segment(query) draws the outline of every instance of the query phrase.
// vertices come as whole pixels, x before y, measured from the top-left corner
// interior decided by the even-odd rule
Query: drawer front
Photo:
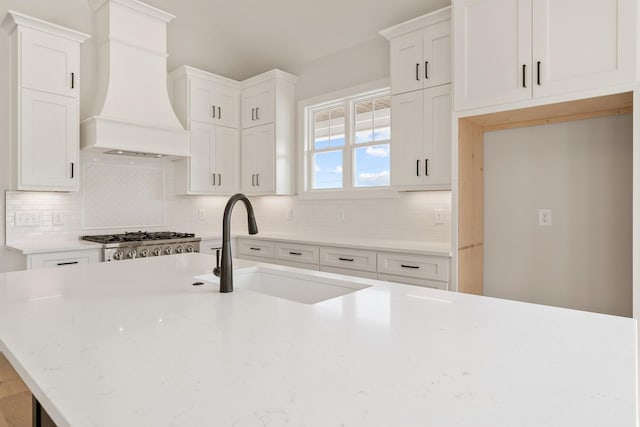
[[[28,255],[27,262],[28,269],[33,269],[74,265],[100,262],[100,252],[99,248],[94,250],[82,251],[73,251],[50,253]]]
[[[448,282],[449,280],[449,258],[445,257],[426,256],[395,253],[378,253],[378,268],[377,270],[379,274],[385,274]]]
[[[326,266],[321,266],[320,271],[324,272],[344,275],[364,278],[371,279],[377,279],[377,273],[368,271],[355,270],[343,268]]]
[[[448,290],[448,282],[444,282],[429,280],[412,278],[408,277],[382,274],[378,274],[378,280],[380,280],[397,283],[413,285],[430,288],[444,290]]]
[[[202,240],[200,243],[200,252],[204,254],[215,254],[216,249],[221,249],[222,247],[222,242],[218,240]]]
[[[376,252],[354,249],[327,247],[322,247],[320,250],[320,264],[323,266],[337,267],[337,268],[358,270],[363,271],[376,272]]]
[[[277,243],[275,245],[275,258],[279,260],[284,260],[296,262],[300,262],[319,265],[319,248],[315,246],[299,244]]]
[[[275,246],[273,242],[257,240],[243,239],[238,239],[238,252],[240,255],[244,255],[248,256],[272,259],[274,258]]]
[[[274,263],[275,264],[280,265],[297,268],[316,271],[320,270],[318,264],[312,264],[300,262],[291,261],[279,259],[276,259]]]

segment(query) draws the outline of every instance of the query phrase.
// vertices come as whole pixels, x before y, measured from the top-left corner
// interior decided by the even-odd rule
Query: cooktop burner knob
[[[118,251],[113,254],[114,261],[115,260],[122,260],[124,255],[125,254],[121,251]]]
[[[153,250],[153,255],[156,256],[160,256],[162,253],[161,249],[159,248],[157,248]]]
[[[149,255],[149,249],[148,249],[144,248],[146,249],[141,250],[140,255],[140,257],[148,257]]]
[[[183,247],[181,246],[177,246],[175,249],[176,253],[180,254],[183,253]]]
[[[127,258],[132,259],[134,259],[136,257],[136,253],[137,253],[135,249],[134,249],[127,252]]]
[[[188,245],[186,248],[186,252],[188,253],[192,253],[194,250],[194,249],[192,245]]]
[[[164,251],[166,255],[168,255],[172,254],[172,248],[170,247],[166,247]]]

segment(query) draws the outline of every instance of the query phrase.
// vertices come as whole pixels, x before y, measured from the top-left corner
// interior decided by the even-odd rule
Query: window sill
[[[395,199],[399,198],[399,194],[397,190],[390,188],[388,189],[370,189],[348,190],[322,190],[302,192],[297,197],[298,200],[333,200],[356,199]]]

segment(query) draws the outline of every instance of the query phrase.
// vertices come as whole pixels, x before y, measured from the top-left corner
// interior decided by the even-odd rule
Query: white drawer
[[[371,279],[377,279],[377,273],[368,271],[355,270],[342,268],[325,266],[321,266],[320,271],[324,272],[344,275],[364,278]]]
[[[100,262],[101,249],[93,249],[89,250],[71,251],[45,253],[27,255],[27,269],[33,269],[83,264],[94,263]]]
[[[222,241],[220,240],[202,240],[200,243],[200,252],[204,254],[215,254],[215,250],[217,249],[221,249],[222,245]]]
[[[274,263],[275,264],[280,265],[297,268],[317,271],[320,269],[319,268],[318,264],[312,264],[300,262],[291,261],[279,259],[276,259]]]
[[[296,262],[300,262],[319,265],[319,248],[315,246],[300,244],[281,243],[279,242],[275,244],[275,259],[284,260]]]
[[[383,274],[378,274],[378,280],[380,280],[392,282],[426,287],[443,290],[448,290],[448,282],[444,282],[422,279],[418,279],[409,277]]]
[[[364,271],[376,272],[376,252],[354,249],[327,247],[322,247],[320,250],[320,265],[349,269]]]
[[[378,268],[377,270],[379,274],[387,274],[448,282],[449,280],[449,258],[432,256],[413,255],[398,253],[378,253]]]
[[[274,242],[258,240],[242,239],[238,239],[238,254],[255,257],[274,259],[275,246]]]

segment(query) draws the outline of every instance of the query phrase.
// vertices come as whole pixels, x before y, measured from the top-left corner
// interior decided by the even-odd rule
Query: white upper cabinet
[[[19,190],[52,191],[77,191],[79,187],[79,120],[80,44],[87,39],[88,35],[15,12],[8,12],[13,25],[9,28],[13,61],[11,89],[13,112],[11,120],[12,149],[16,165],[12,179],[12,188]]]
[[[450,8],[446,8],[382,31],[381,34],[390,40],[391,76],[391,89],[393,95],[449,83],[451,82],[451,31]]]
[[[274,112],[276,100],[275,97],[275,80],[269,80],[246,88],[242,92],[242,128],[244,129],[255,126],[271,123],[274,121]]]
[[[636,69],[636,6],[634,0],[458,0],[454,2],[455,109],[460,110],[516,102],[538,97],[557,95],[634,82]]]
[[[449,189],[451,184],[451,84],[419,91],[410,92],[392,97],[392,137],[393,141],[391,157],[392,163],[392,185],[409,189]]]
[[[239,109],[239,90],[204,79],[194,78],[189,80],[190,90],[190,112],[191,120],[237,128],[239,125],[238,113]]]
[[[294,193],[296,180],[295,171],[295,85],[298,78],[279,70],[273,70],[244,81],[243,85],[241,106],[243,131],[241,137],[241,191],[248,195],[285,195]]]
[[[230,195],[239,190],[240,164],[239,113],[240,90],[239,83],[189,66],[182,66],[170,73],[173,106],[177,116],[185,127],[190,130],[190,159],[174,161],[176,193],[181,194],[220,195]]]
[[[21,32],[20,47],[22,66],[22,71],[21,75],[22,87],[57,94],[73,97],[79,97],[80,46],[78,42],[35,30],[26,28]]]

